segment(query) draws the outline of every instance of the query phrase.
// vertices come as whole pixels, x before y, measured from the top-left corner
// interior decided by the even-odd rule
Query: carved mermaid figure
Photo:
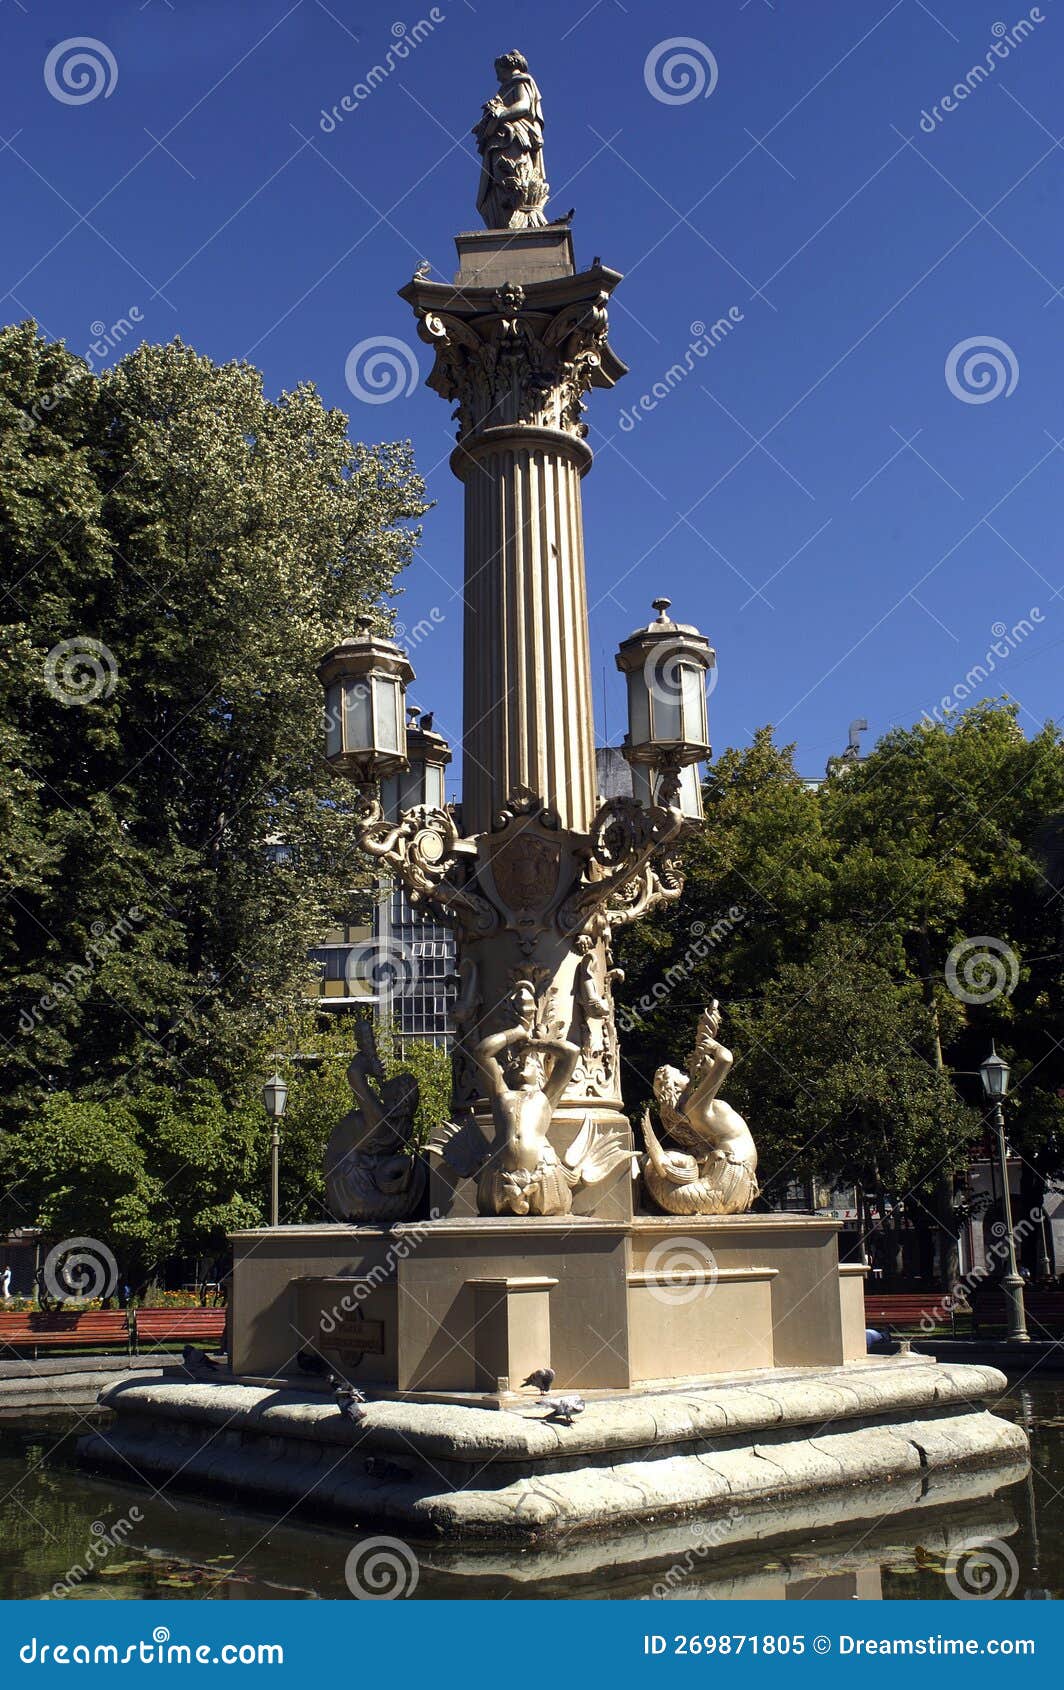
[[[371,1023],[363,1018],[355,1024],[359,1050],[348,1068],[348,1082],[357,1103],[334,1128],[325,1153],[326,1202],[335,1219],[358,1222],[389,1222],[412,1217],[426,1188],[427,1166],[411,1145],[414,1119],[419,1100],[419,1085],[413,1074],[401,1073],[387,1080],[379,1058]]]
[[[644,1112],[643,1129],[647,1152],[643,1167],[644,1185],[656,1204],[666,1212],[681,1215],[742,1213],[749,1209],[758,1193],[756,1148],[744,1118],[717,1096],[732,1066],[733,1056],[717,1039],[721,1016],[715,999],[700,1017],[694,1050],[689,1060],[690,1076],[667,1064],[658,1069],[653,1082],[661,1119],[668,1134],[684,1150],[664,1149],[654,1132],[649,1109]]]

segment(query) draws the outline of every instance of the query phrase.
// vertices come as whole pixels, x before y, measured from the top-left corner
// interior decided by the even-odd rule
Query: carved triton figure
[[[444,1157],[456,1171],[467,1177],[478,1175],[478,1208],[485,1214],[562,1215],[571,1212],[573,1191],[582,1184],[597,1184],[630,1158],[623,1131],[596,1125],[589,1114],[571,1147],[559,1158],[547,1139],[553,1115],[574,1073],[581,1052],[575,1043],[533,1025],[535,994],[531,982],[517,981],[510,1001],[517,1023],[480,1040],[471,1052],[482,1076],[491,1105],[496,1140],[490,1148],[473,1119],[460,1126],[448,1124],[428,1148]]]
[[[666,1212],[684,1215],[742,1213],[749,1209],[758,1191],[756,1176],[757,1152],[747,1124],[718,1094],[732,1066],[733,1056],[717,1039],[721,1016],[715,999],[700,1018],[695,1048],[689,1060],[690,1075],[666,1064],[656,1071],[654,1087],[663,1125],[683,1151],[664,1149],[653,1131],[649,1108],[644,1112],[643,1129],[647,1152],[643,1168],[644,1183],[651,1197]]]
[[[325,1157],[326,1198],[331,1214],[340,1221],[395,1221],[413,1216],[424,1192],[427,1179],[427,1166],[411,1145],[414,1118],[419,1102],[419,1084],[413,1075],[405,1072],[386,1080],[376,1047],[372,1023],[360,1018],[355,1027],[360,1050],[349,1066],[347,1079],[358,1104],[336,1126],[328,1142]]]

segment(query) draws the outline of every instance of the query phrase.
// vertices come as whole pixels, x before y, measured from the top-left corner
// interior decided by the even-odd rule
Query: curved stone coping
[[[779,1269],[766,1267],[750,1267],[746,1268],[733,1268],[677,1269],[661,1271],[647,1270],[631,1270],[626,1274],[627,1284],[631,1287],[640,1288],[667,1285],[691,1284],[695,1285],[704,1283],[712,1285],[722,1282],[767,1282],[779,1277]]]
[[[813,1425],[831,1430],[851,1421],[941,1413],[975,1405],[1007,1388],[1005,1377],[993,1367],[934,1364],[829,1370],[808,1379],[759,1380],[757,1385],[705,1386],[630,1397],[593,1398],[571,1428],[545,1422],[530,1401],[530,1414],[424,1402],[370,1401],[363,1422],[349,1422],[328,1399],[308,1401],[303,1393],[232,1383],[120,1382],[101,1393],[100,1404],[130,1421],[141,1418],[228,1429],[232,1433],[420,1455],[426,1459],[479,1464],[547,1462],[558,1457],[585,1456],[599,1460],[631,1451],[716,1439],[733,1440]],[[1006,1421],[992,1423],[1012,1432]]]
[[[805,1435],[797,1429],[741,1438],[700,1450],[674,1446],[567,1459],[559,1450],[553,1460],[517,1466],[485,1461],[450,1474],[409,1437],[397,1451],[400,1460],[367,1464],[364,1451],[305,1436],[241,1437],[240,1429],[123,1416],[114,1427],[89,1434],[78,1447],[83,1460],[150,1481],[155,1474],[216,1496],[245,1496],[261,1507],[264,1501],[353,1521],[402,1529],[420,1540],[532,1545],[551,1542],[575,1531],[615,1532],[632,1524],[700,1514],[741,1522],[749,1510],[781,1499],[846,1493],[907,1479],[921,1487],[933,1470],[977,1466],[1013,1477],[1027,1446],[1022,1429],[983,1410],[956,1410],[942,1418],[873,1422],[849,1421]]]
[[[880,1566],[887,1545],[895,1558],[899,1543],[944,1554],[963,1541],[1009,1537],[1018,1529],[1017,1517],[1001,1492],[1026,1477],[1028,1461],[1017,1454],[972,1472],[969,1466],[917,1471],[860,1485],[816,1489],[749,1500],[741,1510],[733,1505],[701,1520],[676,1512],[608,1536],[565,1536],[544,1555],[530,1554],[527,1543],[470,1556],[466,1547],[445,1543],[428,1547],[418,1556],[423,1565],[462,1581],[454,1594],[475,1599],[481,1575],[511,1579],[522,1594],[563,1594],[563,1580],[610,1574],[628,1576],[679,1561],[680,1581],[666,1576],[664,1588],[669,1594],[695,1597],[701,1594],[695,1562],[702,1562],[701,1577],[712,1584],[705,1594],[763,1595],[765,1549],[800,1577],[809,1573],[805,1555],[814,1533],[819,1560],[830,1557],[832,1573]],[[727,1584],[752,1585],[751,1589],[721,1589],[720,1563],[725,1563]],[[868,1526],[854,1542],[854,1527]]]

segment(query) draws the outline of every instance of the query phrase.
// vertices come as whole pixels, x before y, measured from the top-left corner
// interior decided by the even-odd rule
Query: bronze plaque
[[[383,1321],[343,1316],[332,1333],[321,1329],[320,1346],[323,1350],[336,1352],[341,1358],[370,1354],[382,1356],[385,1352],[385,1330]]]

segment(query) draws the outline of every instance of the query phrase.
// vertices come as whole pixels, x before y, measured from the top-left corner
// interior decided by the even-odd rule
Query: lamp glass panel
[[[424,802],[428,808],[443,809],[445,795],[443,767],[437,764],[425,764]]]
[[[349,752],[367,751],[373,749],[371,705],[371,685],[368,679],[360,677],[344,683],[344,749]]]
[[[654,740],[663,743],[673,743],[684,739],[682,707],[685,696],[685,680],[686,668],[674,653],[663,653],[654,665],[655,682],[651,689]]]
[[[339,683],[334,683],[325,690],[325,720],[326,756],[330,758],[340,755],[343,745],[342,699],[344,691]]]
[[[688,819],[701,820],[704,815],[701,792],[701,770],[699,764],[689,764],[683,768],[680,778],[680,812]]]
[[[650,741],[650,725],[648,695],[646,683],[642,667],[628,672],[628,704],[630,741],[633,746],[644,745]]]
[[[401,750],[400,729],[402,704],[399,683],[395,678],[376,675],[373,679],[376,721],[376,749],[383,752],[397,753]]]
[[[704,673],[700,666],[686,663],[682,668],[683,738],[692,745],[702,745],[707,743],[706,691]]]

